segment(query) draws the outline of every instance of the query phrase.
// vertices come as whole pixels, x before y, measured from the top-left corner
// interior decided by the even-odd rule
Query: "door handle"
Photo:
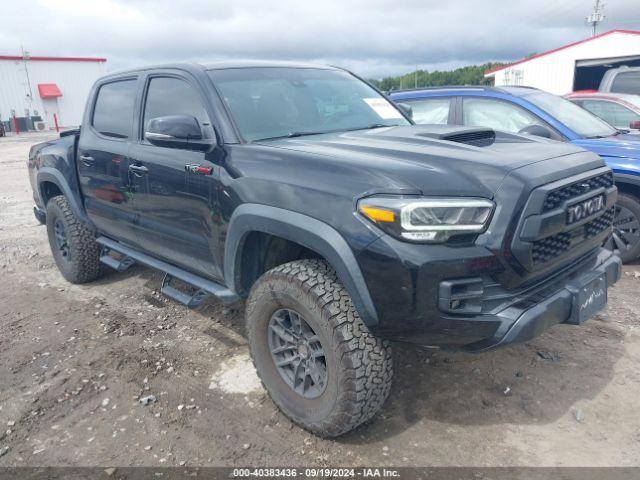
[[[140,165],[129,165],[129,170],[135,174],[135,175],[140,176],[144,175],[148,173],[148,169],[146,166]]]
[[[86,155],[81,155],[79,158],[84,165],[88,167],[93,165],[94,161],[95,161],[93,157]]]

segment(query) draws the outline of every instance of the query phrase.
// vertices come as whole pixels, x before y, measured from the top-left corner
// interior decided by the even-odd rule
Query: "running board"
[[[126,270],[135,263],[134,259],[128,256],[116,251],[111,249],[103,244],[99,260],[103,263],[114,269],[119,272],[122,272]],[[116,258],[110,254],[113,250],[120,258]]]
[[[225,304],[230,304],[239,300],[239,296],[226,287],[158,259],[152,257],[104,236],[96,238],[97,243],[103,246],[103,252],[113,251],[123,256],[123,260],[128,259],[137,262],[165,273],[161,290],[163,294],[191,308],[198,306],[210,294],[216,297]],[[170,284],[173,277],[197,289],[194,294],[183,293]],[[123,262],[107,254],[100,257],[100,261],[121,272],[117,267]]]

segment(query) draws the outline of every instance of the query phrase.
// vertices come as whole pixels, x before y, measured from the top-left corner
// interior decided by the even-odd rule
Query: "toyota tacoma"
[[[246,329],[254,365],[271,399],[292,421],[321,436],[338,436],[373,417],[390,393],[392,374],[391,341],[477,352],[531,339],[553,324],[580,325],[605,306],[608,288],[620,278],[621,259],[601,246],[610,233],[617,194],[611,171],[598,156],[575,145],[479,128],[414,125],[408,114],[359,77],[339,68],[287,63],[229,63],[208,65],[172,65],[126,71],[102,77],[92,88],[81,127],[32,148],[27,159],[37,218],[45,224],[53,256],[62,275],[73,284],[97,280],[106,265],[121,272],[136,262],[164,272],[161,292],[193,308],[211,295],[228,304],[246,298]]]

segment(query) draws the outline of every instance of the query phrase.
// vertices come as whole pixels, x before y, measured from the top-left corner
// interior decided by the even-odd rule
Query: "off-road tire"
[[[319,436],[335,437],[345,433],[372,418],[382,406],[390,391],[392,376],[391,348],[388,342],[371,334],[360,318],[349,295],[332,268],[321,260],[311,259],[291,262],[274,268],[264,274],[252,287],[246,306],[247,329],[252,359],[264,386],[273,401],[287,417],[297,424]],[[279,374],[268,343],[268,327],[272,314],[282,308],[298,311],[320,339],[326,358],[326,389],[318,398],[308,399],[295,392]]]
[[[640,200],[635,196],[625,193],[618,193],[617,205],[623,207],[634,215],[636,219],[640,220]],[[637,259],[640,255],[640,241],[630,248],[618,250],[623,263],[628,263]],[[606,245],[609,248],[617,248],[614,241],[613,243],[610,238]],[[614,219],[614,232],[616,225],[616,219]],[[633,238],[632,236],[627,238]]]
[[[87,283],[99,278],[102,272],[101,264],[99,260],[101,247],[95,240],[94,232],[85,225],[73,212],[67,199],[63,196],[55,196],[48,201],[46,209],[46,221],[48,238],[52,253],[57,266],[64,278],[70,282],[76,284]],[[68,261],[64,258],[56,242],[55,233],[55,225],[58,218],[64,226],[70,255]]]

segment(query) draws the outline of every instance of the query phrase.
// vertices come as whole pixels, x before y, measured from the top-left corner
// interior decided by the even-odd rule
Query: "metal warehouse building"
[[[106,58],[91,58],[20,56],[0,56],[0,119],[10,130],[14,130],[14,114],[20,130],[39,128],[54,128],[56,118],[59,126],[76,126],[80,124],[87,96],[94,81],[104,73]]]
[[[612,30],[590,38],[573,43],[517,61],[506,66],[485,72],[485,78],[493,78],[496,86],[518,85],[531,86],[556,94],[561,95],[577,90],[597,89],[606,70],[624,65],[631,66],[640,66],[640,31],[624,30]]]

